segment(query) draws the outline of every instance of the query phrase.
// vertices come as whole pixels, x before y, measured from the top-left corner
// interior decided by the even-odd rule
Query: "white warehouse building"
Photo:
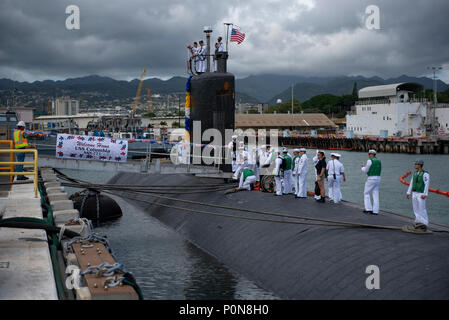
[[[426,135],[425,124],[427,113],[427,100],[420,98],[416,98],[418,94],[423,92],[424,89],[422,85],[415,83],[399,83],[386,85],[367,87],[360,90],[358,95],[359,99],[356,103],[355,110],[350,113],[346,116],[346,124],[348,136],[379,136],[383,137],[392,136],[402,137],[409,136],[418,136],[422,137]]]

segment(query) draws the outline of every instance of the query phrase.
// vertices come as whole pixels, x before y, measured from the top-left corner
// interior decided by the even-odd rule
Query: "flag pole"
[[[228,46],[229,30],[229,26],[234,24],[230,23],[223,23],[227,26],[226,37],[226,50],[228,53]]]

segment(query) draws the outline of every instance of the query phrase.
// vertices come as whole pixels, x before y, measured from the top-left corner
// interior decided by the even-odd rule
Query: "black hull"
[[[175,230],[188,240],[233,269],[284,299],[449,299],[449,233],[437,232],[430,235],[414,235],[395,230],[385,230],[358,228],[314,226],[251,221],[193,213],[132,201],[144,208],[154,217]],[[348,203],[338,205],[317,203],[312,199],[296,199],[292,196],[275,197],[270,194],[259,192],[242,192],[225,195],[220,192],[168,196],[222,205],[320,218],[392,226],[402,226],[412,221],[382,211],[380,216],[364,215],[358,206]],[[141,175],[120,173],[109,182],[114,184],[183,185],[192,185],[215,183],[219,180],[183,175]],[[264,216],[159,199],[161,203],[200,210],[278,220],[283,218]],[[377,265],[380,269],[380,290],[367,290],[365,283],[369,275],[365,272],[368,265]],[[128,196],[151,201],[156,200],[148,195],[127,194]],[[434,229],[445,229],[440,227],[430,226]]]

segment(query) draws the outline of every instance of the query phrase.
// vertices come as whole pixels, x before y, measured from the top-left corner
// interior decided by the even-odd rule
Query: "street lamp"
[[[442,67],[440,66],[431,66],[433,67],[428,67],[426,68],[433,71],[433,81],[434,79],[433,88],[434,97],[433,101],[434,107],[433,105],[432,120],[432,134],[435,135],[437,134],[436,125],[436,117],[435,113],[437,102],[437,84],[436,73],[441,70],[442,70]]]

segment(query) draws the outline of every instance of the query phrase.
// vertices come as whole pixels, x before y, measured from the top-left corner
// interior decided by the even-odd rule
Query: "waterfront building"
[[[424,89],[422,85],[415,83],[398,83],[386,85],[367,87],[360,90],[358,94],[359,100],[357,101],[353,111],[346,115],[346,126],[348,131],[353,133],[354,136],[377,136],[386,137],[390,136],[403,137],[407,136],[414,137],[424,137],[426,133],[426,119],[429,115],[430,104],[420,96]]]

